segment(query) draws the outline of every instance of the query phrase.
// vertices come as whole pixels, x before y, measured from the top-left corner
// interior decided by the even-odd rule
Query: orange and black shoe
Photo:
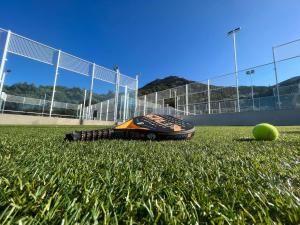
[[[113,128],[103,129],[88,131],[77,131],[67,134],[66,135],[65,140],[74,141],[93,141],[101,139],[118,139],[141,140],[187,140],[191,139],[194,135],[195,129],[193,125],[180,119],[167,115],[160,115],[150,114],[152,115],[140,116],[136,117],[128,121]]]

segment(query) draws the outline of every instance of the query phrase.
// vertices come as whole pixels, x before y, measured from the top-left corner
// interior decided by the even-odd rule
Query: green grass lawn
[[[76,127],[18,127],[2,126],[0,144],[0,224],[75,224],[91,224],[99,222],[101,224],[155,224],[203,224],[207,223],[216,224],[275,224],[300,224],[300,127],[280,127],[281,138],[273,142],[260,142],[251,140],[251,127],[198,127],[194,139],[190,141],[167,141],[163,142],[107,140],[85,143],[67,143],[63,141],[64,133],[80,128]]]

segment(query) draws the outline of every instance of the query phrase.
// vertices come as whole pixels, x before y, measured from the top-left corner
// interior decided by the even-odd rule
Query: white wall
[[[22,115],[4,114],[0,114],[0,125],[80,125],[81,121],[78,119],[61,118],[36,116]],[[83,120],[81,125],[113,125],[114,123],[115,122],[109,121],[89,120]]]
[[[232,113],[216,114],[204,115],[188,116],[184,116],[183,119],[196,125],[206,125],[227,126],[236,126],[234,125],[243,126],[250,126],[255,125],[261,123],[269,123],[275,125],[287,126],[300,125],[300,109],[295,110],[282,110],[274,111],[248,112]]]

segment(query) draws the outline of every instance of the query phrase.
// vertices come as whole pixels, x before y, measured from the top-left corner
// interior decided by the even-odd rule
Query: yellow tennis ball
[[[266,123],[262,123],[257,125],[253,128],[253,129],[252,133],[256,140],[261,140],[270,141],[278,139],[279,133],[277,129],[277,128],[270,124]]]

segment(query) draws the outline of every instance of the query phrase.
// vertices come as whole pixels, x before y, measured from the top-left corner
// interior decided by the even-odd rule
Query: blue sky
[[[237,37],[238,59],[240,69],[273,61],[271,47],[300,37],[300,4],[299,0],[194,0],[185,1],[181,0],[154,0],[84,1],[66,1],[62,0],[40,1],[1,0],[0,27],[7,29],[35,40],[104,66],[110,68],[118,64],[122,73],[133,76],[141,72],[140,87],[157,78],[162,78],[169,75],[179,75],[191,80],[201,81],[210,77],[230,72],[234,70],[232,40],[227,36],[227,32],[234,27],[241,26],[242,30]],[[9,84],[20,81],[34,81],[38,84],[53,84],[52,68],[27,61],[11,56],[8,63],[13,69],[13,73],[6,79]],[[78,84],[88,87],[90,82],[77,75],[62,72],[58,83],[70,86]],[[99,83],[98,91],[104,90]]]

